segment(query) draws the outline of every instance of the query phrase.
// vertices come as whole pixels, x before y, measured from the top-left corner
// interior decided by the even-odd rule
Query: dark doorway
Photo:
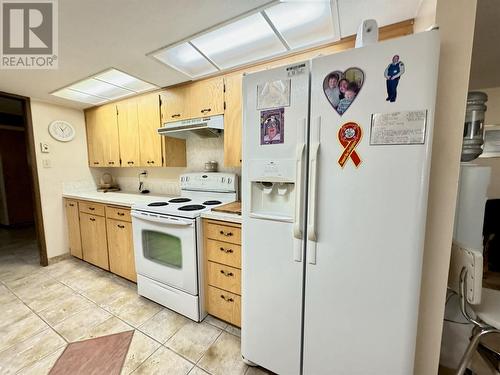
[[[0,240],[0,251],[7,252],[14,257],[18,255],[47,266],[47,260],[40,201],[38,181],[29,98],[4,93],[0,93]]]
[[[484,249],[483,256],[484,261],[483,270],[484,273],[483,284],[487,288],[500,290],[500,199],[491,199],[487,201],[485,208],[485,214],[483,228]]]

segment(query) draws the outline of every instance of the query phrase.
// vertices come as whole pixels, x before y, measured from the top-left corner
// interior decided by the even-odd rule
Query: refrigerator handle
[[[302,262],[302,251],[301,240],[303,239],[302,222],[302,188],[304,176],[303,175],[303,164],[305,144],[305,133],[306,119],[304,118],[299,120],[298,129],[298,141],[296,149],[296,178],[295,201],[295,208],[293,232],[295,240],[294,249],[294,261],[298,262]]]
[[[320,137],[321,117],[317,117],[315,120],[311,129],[311,150],[309,163],[310,177],[309,200],[309,214],[307,232],[308,240],[313,242],[308,248],[308,263],[312,264],[316,264],[316,241],[317,241],[316,224],[317,188],[317,171],[318,157],[320,145]]]

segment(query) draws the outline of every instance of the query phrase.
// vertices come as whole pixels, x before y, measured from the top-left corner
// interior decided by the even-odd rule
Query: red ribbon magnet
[[[358,167],[362,162],[358,154],[355,149],[357,145],[360,141],[362,137],[362,128],[356,123],[352,122],[348,122],[341,126],[338,132],[338,137],[339,141],[344,148],[344,150],[342,154],[338,160],[338,164],[343,168],[347,162],[350,157],[356,167]]]

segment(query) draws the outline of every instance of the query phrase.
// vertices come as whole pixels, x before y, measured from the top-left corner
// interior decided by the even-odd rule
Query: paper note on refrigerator
[[[284,80],[278,80],[265,82],[264,84],[259,84],[257,87],[257,109],[264,109],[280,107],[285,107],[290,105],[290,93],[291,79],[286,79]]]
[[[370,141],[370,145],[394,145],[417,144],[425,144],[427,110],[415,110],[413,111],[401,111],[397,112],[372,114]]]

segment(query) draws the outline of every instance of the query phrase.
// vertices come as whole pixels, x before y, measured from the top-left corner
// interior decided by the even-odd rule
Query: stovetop
[[[196,218],[203,212],[208,211],[217,206],[235,201],[237,198],[237,176],[229,173],[190,173],[180,176],[181,196],[173,198],[166,198],[163,200],[153,199],[149,202],[132,205],[132,209],[153,213],[183,217],[188,218]]]

